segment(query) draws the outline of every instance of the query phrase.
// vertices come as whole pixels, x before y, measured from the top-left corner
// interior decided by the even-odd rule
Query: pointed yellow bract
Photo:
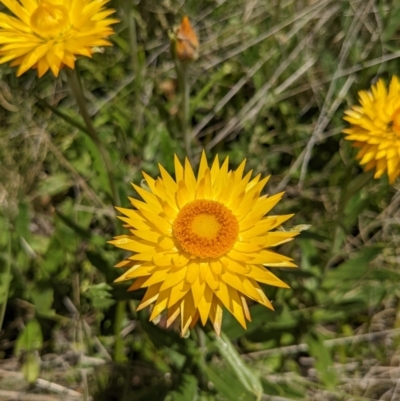
[[[91,57],[94,47],[112,45],[105,39],[114,32],[110,25],[117,23],[117,19],[107,18],[116,11],[103,8],[109,0],[0,0],[15,16],[0,13],[0,63],[12,61],[11,66],[19,65],[17,77],[32,68],[37,68],[39,77],[43,76],[50,68],[57,77],[61,68],[65,65],[73,69],[76,57],[81,55]]]
[[[365,172],[375,168],[375,173],[374,178],[379,178],[386,172],[389,178],[391,185],[400,174],[400,81],[395,75],[392,79],[388,90],[382,78],[377,84],[373,85],[370,92],[364,91],[359,91],[359,96],[360,106],[354,106],[345,112],[346,116],[343,118],[350,123],[352,127],[342,130],[346,135],[345,139],[349,140],[354,142],[353,146],[360,149],[356,157],[364,167]]]
[[[130,290],[148,288],[138,309],[154,304],[150,320],[156,319],[163,311],[168,310],[167,326],[180,316],[182,335],[200,319],[204,326],[209,318],[216,332],[220,333],[224,306],[246,329],[246,320],[251,321],[246,298],[272,309],[272,306],[257,282],[273,286],[287,288],[286,284],[264,267],[296,267],[289,258],[267,249],[291,240],[299,233],[295,231],[272,231],[293,215],[265,216],[281,199],[282,193],[269,197],[260,195],[269,178],[261,180],[259,175],[251,180],[251,172],[243,176],[245,161],[234,171],[228,171],[228,157],[221,165],[217,156],[210,169],[203,151],[198,173],[196,178],[188,159],[183,167],[175,155],[175,179],[160,165],[161,176],[156,181],[144,173],[150,191],[134,186],[143,201],[131,199],[134,209],[116,208],[125,216],[121,217],[132,234],[115,237],[111,243],[118,247],[134,253],[116,266],[129,268],[117,281],[136,279]]]

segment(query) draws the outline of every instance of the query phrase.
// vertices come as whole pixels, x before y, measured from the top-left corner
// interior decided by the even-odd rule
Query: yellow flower
[[[119,21],[107,17],[115,11],[103,7],[110,0],[0,0],[16,17],[0,12],[0,63],[4,63],[12,60],[11,66],[20,65],[16,76],[19,76],[31,68],[37,68],[39,78],[50,68],[54,75],[58,76],[60,68],[65,65],[73,69],[77,54],[90,57],[93,52],[93,47],[111,45],[105,38],[114,33],[110,25]]]
[[[120,218],[130,230],[130,235],[117,236],[111,243],[118,247],[135,253],[116,266],[129,268],[117,281],[136,279],[130,290],[148,288],[138,310],[155,303],[149,320],[155,320],[164,310],[168,310],[167,327],[180,315],[182,335],[200,319],[203,325],[210,319],[218,335],[221,330],[223,307],[229,310],[245,329],[247,320],[251,320],[246,297],[271,309],[272,305],[263,292],[258,282],[278,287],[289,287],[264,267],[296,267],[289,258],[268,249],[291,240],[298,232],[272,231],[293,215],[265,216],[282,198],[283,192],[270,197],[260,194],[269,177],[260,180],[260,174],[251,180],[252,171],[243,176],[245,161],[234,171],[228,171],[228,157],[220,167],[218,155],[209,169],[204,151],[202,153],[197,179],[187,158],[183,167],[175,155],[175,181],[160,164],[161,177],[156,180],[143,173],[149,190],[132,185],[144,201],[129,198],[135,209],[116,208],[125,216]]]
[[[345,112],[346,116],[343,118],[353,126],[342,131],[347,135],[345,139],[355,141],[353,146],[360,149],[356,157],[364,167],[365,171],[376,169],[374,178],[380,178],[386,171],[389,177],[389,182],[393,183],[400,173],[400,81],[395,75],[392,79],[388,91],[382,78],[373,86],[371,92],[363,91],[359,91],[359,96],[360,106],[354,106]]]

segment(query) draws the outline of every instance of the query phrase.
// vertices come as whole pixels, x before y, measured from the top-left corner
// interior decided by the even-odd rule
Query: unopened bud
[[[198,57],[199,46],[199,42],[196,34],[191,25],[188,17],[184,16],[179,27],[175,30],[174,35],[173,41],[175,42],[175,50],[177,58],[181,61],[195,61]]]

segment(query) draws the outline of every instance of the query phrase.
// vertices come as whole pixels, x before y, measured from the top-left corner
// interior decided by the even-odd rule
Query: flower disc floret
[[[42,0],[30,18],[30,23],[33,31],[38,35],[44,38],[54,38],[62,34],[65,29],[69,26],[69,18],[68,11],[65,6],[53,4],[46,0]]]
[[[239,225],[237,219],[229,209],[222,204],[215,201],[202,199],[190,202],[183,207],[179,212],[173,224],[173,233],[183,250],[194,256],[202,258],[216,258],[221,256],[230,250],[233,246],[237,238],[239,230]]]
[[[188,159],[184,165],[175,157],[175,179],[160,165],[161,176],[155,180],[144,173],[147,190],[134,185],[142,200],[130,198],[133,208],[116,208],[123,214],[120,218],[130,230],[129,234],[116,237],[111,243],[133,254],[116,266],[127,269],[117,281],[135,280],[129,289],[134,290],[143,288],[147,290],[137,310],[153,305],[150,320],[155,320],[162,312],[167,311],[167,327],[180,317],[181,331],[182,336],[200,320],[204,326],[209,318],[216,332],[220,333],[224,308],[234,315],[240,324],[246,329],[246,322],[251,320],[247,299],[252,300],[272,309],[272,305],[258,283],[284,288],[288,286],[265,267],[296,267],[289,258],[269,249],[291,240],[299,233],[294,231],[274,230],[293,215],[266,215],[282,198],[282,193],[270,196],[260,194],[269,178],[261,179],[260,174],[251,180],[251,171],[244,176],[245,161],[234,171],[228,171],[228,158],[221,165],[217,156],[210,168],[203,152],[196,178]]]

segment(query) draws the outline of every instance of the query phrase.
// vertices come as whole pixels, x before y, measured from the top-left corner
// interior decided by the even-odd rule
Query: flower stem
[[[174,54],[175,63],[181,95],[181,109],[180,111],[182,134],[184,141],[186,154],[190,161],[192,157],[192,142],[190,126],[190,87],[188,69],[188,64],[185,62],[181,62]]]
[[[126,305],[126,301],[119,301],[116,306],[116,313],[114,323],[114,334],[115,338],[114,347],[114,362],[122,362],[126,359],[123,348],[124,342],[121,334]]]
[[[183,65],[182,68],[182,107],[181,105],[182,111],[182,130],[184,138],[185,144],[185,149],[188,157],[190,160],[192,156],[191,141],[191,133],[189,121],[190,119],[190,87],[188,71],[187,65]]]
[[[78,105],[80,113],[85,123],[87,130],[86,132],[95,144],[103,160],[106,169],[114,205],[120,205],[119,197],[112,172],[112,166],[110,156],[107,150],[101,140],[94,126],[90,115],[87,108],[86,101],[84,96],[80,79],[75,69],[74,70],[66,68],[66,72],[69,85],[72,93]]]
[[[130,55],[132,71],[135,76],[135,81],[138,81],[139,71],[140,66],[139,65],[139,58],[136,28],[136,24],[135,17],[132,12],[132,7],[130,3],[126,1],[125,5],[126,7],[125,14],[128,21],[128,27],[130,46]]]
[[[142,65],[140,55],[140,51],[138,46],[137,33],[137,26],[135,16],[136,9],[134,5],[132,10],[132,3],[125,1],[124,5],[125,9],[124,14],[127,21],[130,47],[130,54],[131,68],[133,77],[132,84],[132,89],[137,100],[134,105],[133,115],[134,117],[134,132],[140,132],[143,118],[144,107],[141,101],[141,90],[143,83],[142,77],[143,73]]]

